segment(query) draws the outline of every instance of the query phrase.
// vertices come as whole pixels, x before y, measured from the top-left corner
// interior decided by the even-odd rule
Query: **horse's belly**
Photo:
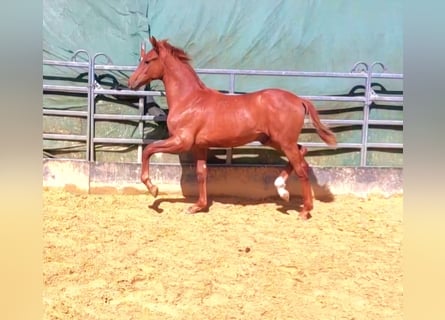
[[[201,135],[196,137],[195,144],[199,146],[206,147],[232,147],[241,146],[251,142],[259,139],[259,134],[251,134],[247,135],[231,134],[228,132],[222,132],[221,135],[215,135],[214,133],[209,135]]]
[[[234,147],[244,145],[255,140],[266,131],[263,124],[264,122],[260,116],[247,107],[238,108],[237,112],[228,111],[223,109],[218,112],[207,116],[203,122],[205,123],[198,131],[195,137],[195,143],[199,145],[214,147]]]

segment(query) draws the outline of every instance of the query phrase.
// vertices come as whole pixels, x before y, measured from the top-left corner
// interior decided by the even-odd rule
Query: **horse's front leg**
[[[188,213],[196,213],[202,210],[207,208],[207,167],[206,163],[207,159],[207,149],[203,148],[196,148],[194,151],[196,162],[196,172],[198,184],[199,193],[199,197],[197,202],[192,206],[188,209]]]
[[[173,136],[167,139],[157,141],[150,144],[145,147],[142,154],[141,175],[141,180],[146,186],[150,193],[156,198],[158,194],[158,187],[152,183],[149,174],[149,163],[150,157],[154,154],[159,152],[170,153],[177,153],[189,150],[191,146],[191,140],[180,136]]]

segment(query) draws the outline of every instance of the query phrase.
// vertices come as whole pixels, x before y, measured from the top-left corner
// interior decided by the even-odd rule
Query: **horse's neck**
[[[200,79],[192,67],[186,63],[174,59],[174,61],[170,63],[166,63],[164,67],[165,68],[163,80],[170,111],[174,109],[177,102],[183,101],[192,95],[196,93],[197,90],[203,90],[207,89],[203,82]]]

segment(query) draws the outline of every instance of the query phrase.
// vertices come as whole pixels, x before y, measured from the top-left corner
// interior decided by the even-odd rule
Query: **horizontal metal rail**
[[[85,141],[87,140],[87,136],[86,135],[82,135],[62,134],[58,134],[50,133],[52,134],[44,133],[43,134],[43,139],[53,140],[57,140],[76,141]]]
[[[96,137],[94,139],[95,143],[110,144],[118,144],[129,145],[146,144],[151,143],[157,140],[152,139],[132,138],[124,138],[126,139],[118,138]],[[368,143],[368,147],[373,148],[392,148],[396,149],[403,148],[403,144],[399,143]],[[312,142],[298,142],[303,146],[311,148],[321,148],[325,149],[327,148],[326,144],[322,143]],[[360,149],[362,145],[361,143],[339,143],[337,148],[356,149]],[[267,147],[257,141],[256,141],[240,146],[233,148],[241,148],[260,147],[262,148]],[[215,147],[211,149],[228,149],[223,147]],[[64,136],[63,134],[58,136]]]
[[[130,138],[121,139],[117,138],[96,137],[95,136],[94,141],[95,143],[108,144],[118,144],[129,145],[148,144],[158,140],[150,139]]]
[[[103,144],[136,145],[140,148],[144,145],[156,141],[151,139],[135,138],[117,138],[95,137],[95,121],[134,121],[139,123],[138,128],[143,134],[143,125],[145,121],[166,121],[166,116],[143,115],[143,99],[150,96],[165,96],[165,91],[159,90],[148,91],[142,90],[135,91],[126,89],[106,89],[99,87],[95,81],[95,70],[110,71],[131,72],[135,70],[137,66],[125,66],[113,65],[111,59],[103,53],[99,53],[91,58],[85,50],[78,50],[74,55],[71,61],[42,60],[44,65],[58,66],[69,68],[88,68],[88,84],[76,86],[70,85],[43,85],[43,93],[70,93],[85,94],[88,98],[87,111],[79,111],[43,108],[43,115],[50,116],[83,117],[88,120],[87,133],[82,135],[43,133],[43,139],[53,140],[82,141],[86,143],[87,151],[87,160],[94,161],[95,144]],[[364,81],[364,91],[362,95],[354,96],[314,95],[302,95],[301,97],[315,101],[358,102],[364,106],[364,119],[322,119],[323,123],[332,126],[362,126],[362,141],[355,143],[338,143],[338,148],[361,149],[361,166],[366,166],[366,153],[369,148],[403,149],[403,143],[376,143],[368,142],[368,130],[370,126],[399,126],[403,128],[403,120],[377,120],[369,119],[369,108],[372,103],[378,101],[403,103],[403,95],[376,94],[371,87],[371,79],[390,79],[403,80],[403,74],[380,72],[373,72],[374,68],[379,66],[385,71],[384,65],[378,61],[370,65],[363,62],[357,62],[350,72],[317,72],[278,70],[211,69],[199,68],[195,69],[198,74],[225,75],[229,77],[228,94],[239,94],[235,92],[236,82],[236,77],[241,76],[315,77],[360,79]],[[98,95],[125,96],[132,96],[139,97],[139,114],[133,115],[95,113],[95,99]],[[309,142],[299,143],[310,148],[326,148],[325,143]],[[255,141],[238,148],[263,147],[260,142]],[[89,62],[82,62],[74,61],[79,54],[85,54]],[[97,64],[95,60],[100,56],[105,56],[109,64]],[[231,148],[214,148],[227,150],[227,163],[231,163]],[[141,152],[138,152],[137,162],[141,161]],[[309,120],[305,118],[305,124],[310,124]]]
[[[104,120],[125,121],[166,121],[166,117],[159,116],[143,115],[129,115],[107,114],[96,114],[95,113],[94,118],[98,120]]]
[[[86,117],[88,116],[88,112],[86,111],[75,111],[71,110],[55,109],[43,109],[43,115],[52,116],[56,116],[75,117]]]
[[[58,60],[48,60],[44,59],[43,61],[43,65],[61,66],[75,68],[88,68],[90,67],[90,63],[88,62],[68,61]]]
[[[165,91],[146,91],[140,90],[136,91],[130,90],[125,90],[105,89],[95,89],[94,92],[95,94],[108,95],[113,95],[134,96],[138,96],[142,97],[153,96],[165,96]]]
[[[45,85],[44,83],[43,87],[43,91],[46,92],[55,92],[74,93],[83,93],[87,94],[89,92],[89,88],[84,86],[74,86],[54,85]]]
[[[314,77],[347,78],[365,78],[368,76],[364,73],[338,72],[317,72],[295,71],[291,71],[285,70],[281,71],[275,70],[256,70],[234,69],[213,69],[197,68],[196,71],[199,74],[230,75],[235,74],[233,75],[264,76],[276,76],[307,77]]]

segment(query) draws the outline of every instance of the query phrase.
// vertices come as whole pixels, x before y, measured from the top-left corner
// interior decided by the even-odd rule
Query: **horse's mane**
[[[168,40],[162,40],[160,41],[165,49],[168,50],[171,55],[183,62],[190,62],[191,60],[191,58],[189,56],[183,49],[172,46],[169,42],[168,44]]]
[[[189,69],[196,79],[197,84],[202,88],[207,88],[204,83],[203,83],[199,77],[196,72],[190,64],[191,59],[190,57],[183,49],[172,46],[168,41],[169,40],[161,40],[160,42],[159,40],[157,45],[161,44],[162,48],[167,51],[170,55],[176,58],[180,61],[184,63],[188,69]]]

